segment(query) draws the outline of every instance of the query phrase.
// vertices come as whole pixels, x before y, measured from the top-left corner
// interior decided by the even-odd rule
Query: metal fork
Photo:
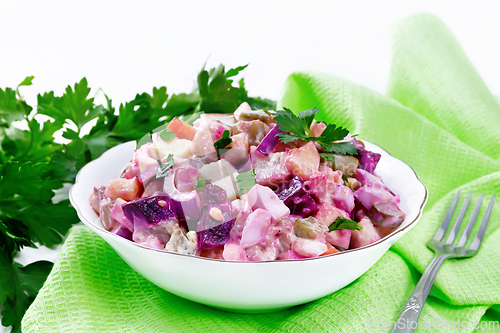
[[[464,204],[448,238],[443,241],[443,238],[447,229],[455,209],[460,195],[460,190],[456,195],[443,222],[433,238],[428,242],[427,246],[435,252],[435,256],[424,272],[393,328],[392,333],[400,333],[413,332],[417,326],[417,322],[438,270],[443,262],[449,258],[466,258],[474,256],[477,252],[481,243],[493,206],[495,196],[493,194],[478,231],[470,247],[465,247],[481,206],[483,195],[482,193],[477,203],[467,226],[457,245],[453,245],[471,198],[472,192],[470,192]]]

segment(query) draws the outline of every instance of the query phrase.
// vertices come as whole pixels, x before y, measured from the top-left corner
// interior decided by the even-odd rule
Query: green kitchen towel
[[[483,192],[488,200],[492,194],[500,194],[500,106],[469,61],[452,34],[440,20],[431,15],[423,14],[406,18],[395,27],[392,64],[387,95],[381,95],[356,84],[329,74],[310,72],[293,73],[286,82],[280,104],[298,112],[315,106],[319,108],[318,118],[344,126],[361,138],[377,144],[412,167],[429,190],[429,200],[420,222],[391,248],[367,273],[340,291],[313,302],[286,310],[269,314],[239,314],[220,311],[179,298],[153,285],[134,271],[101,239],[86,227],[78,226],[72,229],[51,274],[23,319],[22,328],[24,332],[341,332],[390,331],[390,322],[395,321],[433,254],[425,245],[440,224],[456,191],[473,191],[473,201]],[[500,320],[500,202],[497,198],[480,251],[474,258],[463,260],[448,260],[441,268],[422,314],[417,332],[470,332],[490,326],[492,332]]]

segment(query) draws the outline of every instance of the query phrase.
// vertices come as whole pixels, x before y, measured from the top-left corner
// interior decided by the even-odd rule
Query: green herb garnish
[[[198,178],[197,183],[195,187],[196,190],[200,190],[204,188],[206,184],[207,180],[209,182],[211,182],[211,179],[199,179]]]
[[[255,169],[252,169],[248,171],[243,173],[240,173],[236,178],[238,184],[239,190],[239,196],[241,196],[244,189],[250,190],[256,183],[255,173]]]
[[[335,124],[327,124],[327,126],[323,132],[319,137],[312,136],[310,128],[313,120],[318,111],[318,107],[300,112],[298,116],[293,113],[290,109],[284,108],[284,110],[277,111],[274,119],[280,127],[280,130],[288,133],[280,133],[277,135],[283,143],[288,143],[300,139],[306,141],[314,141],[319,143],[325,152],[339,154],[344,154],[353,155],[357,154],[357,150],[352,143],[346,142],[334,143],[333,141],[342,140],[349,132],[348,130],[340,126],[336,126]]]
[[[168,174],[168,172],[174,164],[175,162],[173,156],[173,154],[169,154],[166,159],[165,163],[162,163],[160,159],[157,160],[159,165],[159,167],[156,171],[156,177],[157,179],[166,177]]]
[[[324,159],[324,160],[333,161],[335,160],[335,155],[333,154],[322,153],[321,155],[320,153],[320,157]]]
[[[213,147],[216,148],[216,157],[218,158],[225,152],[231,148],[226,148],[228,145],[232,143],[232,140],[229,135],[229,131],[228,130],[224,130],[224,131],[220,139],[219,139],[213,143]]]
[[[165,141],[169,141],[176,137],[175,133],[174,133],[169,129],[165,129],[160,132],[159,133],[161,140]]]
[[[354,230],[361,230],[363,227],[356,222],[339,216],[336,219],[329,227],[329,231],[339,230],[343,229]]]

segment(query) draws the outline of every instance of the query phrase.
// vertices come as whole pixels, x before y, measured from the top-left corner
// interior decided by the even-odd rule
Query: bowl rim
[[[428,189],[422,182],[413,168],[405,162],[393,156],[385,149],[367,140],[362,141],[375,146],[384,152],[389,156],[399,161],[408,167],[412,171],[415,176],[417,181],[421,184],[424,190],[424,197],[417,214],[414,219],[405,226],[397,230],[375,242],[359,248],[342,251],[335,253],[317,257],[288,260],[245,261],[235,261],[211,258],[196,256],[151,248],[134,242],[112,233],[104,228],[100,228],[91,222],[86,220],[77,203],[73,196],[73,192],[77,183],[80,179],[83,171],[88,165],[96,163],[113,149],[122,145],[129,145],[137,141],[129,141],[110,148],[97,158],[84,165],[78,172],[74,183],[70,189],[69,194],[69,198],[72,205],[77,212],[80,219],[84,224],[92,229],[99,235],[99,231],[104,232],[118,240],[120,242],[132,245],[150,251],[189,258],[196,260],[206,260],[214,262],[237,264],[246,264],[251,263],[252,265],[261,264],[295,262],[316,260],[334,257],[340,255],[344,255],[377,246],[389,240],[399,234],[414,226],[423,214],[423,209],[428,199]]]

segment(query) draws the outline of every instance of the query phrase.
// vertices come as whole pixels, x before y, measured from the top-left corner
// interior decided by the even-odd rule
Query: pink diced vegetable
[[[297,238],[292,247],[294,251],[303,256],[308,257],[317,257],[328,250],[328,248],[325,243],[318,241],[309,239]]]
[[[358,224],[363,227],[361,230],[353,230],[351,237],[351,248],[357,248],[362,247],[373,243],[381,239],[380,236],[374,227],[369,218],[364,217]]]
[[[350,244],[351,239],[352,231],[347,229],[343,229],[339,230],[334,230],[328,233],[326,237],[326,241],[335,246],[336,246],[340,247],[344,249],[348,249]]]
[[[278,220],[289,215],[290,211],[289,209],[278,197],[269,187],[262,186],[262,185],[257,184],[248,192],[248,199],[249,205],[254,209],[261,208],[268,211],[272,215],[275,220]]]
[[[242,231],[242,235],[240,244],[244,247],[249,247],[255,245],[264,241],[266,237],[267,232],[272,220],[272,215],[267,211],[263,209],[258,208],[248,216],[246,224]]]
[[[362,186],[354,192],[354,197],[368,210],[372,208],[373,204],[384,201],[389,201],[393,199],[393,196],[382,187],[380,186]]]
[[[245,261],[247,260],[245,250],[242,246],[236,243],[231,242],[227,242],[224,246],[224,249],[222,255],[224,259],[224,260],[235,261]]]
[[[316,147],[313,141],[311,141],[299,148],[289,150],[287,153],[287,157],[285,161],[285,164],[289,171],[295,175],[299,176],[303,179],[308,180],[313,174],[313,173],[317,172],[319,167],[320,157]]]
[[[113,209],[111,213],[111,216],[122,225],[127,228],[131,231],[133,231],[133,226],[132,221],[129,220],[124,214],[123,209],[123,205],[127,203],[126,201],[120,198],[118,198],[115,203]]]

